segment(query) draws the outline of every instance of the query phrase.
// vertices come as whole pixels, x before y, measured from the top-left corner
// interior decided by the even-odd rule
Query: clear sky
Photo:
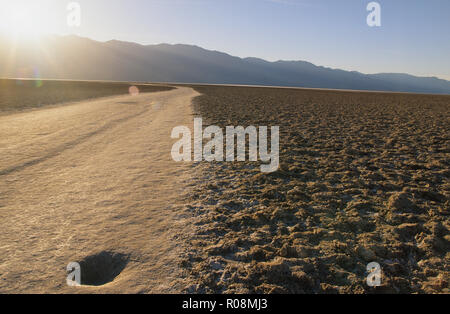
[[[450,80],[450,0],[378,0],[381,6],[381,27],[370,28],[366,22],[367,15],[366,6],[372,0],[77,0],[81,7],[81,27],[69,28],[66,22],[68,0],[0,0],[0,29],[9,32],[26,18],[29,29],[43,33],[68,34],[72,33],[102,41],[117,39],[145,44],[166,43],[179,43],[192,44],[242,57],[254,56],[270,60],[304,60],[320,65],[367,73],[390,72],[403,72],[423,76],[435,76]]]

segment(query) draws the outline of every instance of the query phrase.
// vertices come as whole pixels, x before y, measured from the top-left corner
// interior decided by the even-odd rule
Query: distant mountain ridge
[[[50,36],[41,42],[40,47],[24,43],[16,44],[4,38],[0,38],[0,77],[12,77],[58,79],[131,81],[187,83],[232,84],[274,86],[318,88],[391,91],[406,92],[450,94],[450,81],[431,77],[418,77],[406,74],[393,73],[365,74],[358,72],[321,67],[305,61],[281,61],[271,62],[256,58],[239,58],[221,52],[207,50],[196,46],[176,44],[143,45],[115,40],[104,42],[100,42],[72,35],[70,36]]]

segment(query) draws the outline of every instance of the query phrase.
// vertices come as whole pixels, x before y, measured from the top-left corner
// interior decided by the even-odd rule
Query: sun
[[[3,32],[16,39],[36,39],[43,35],[46,24],[48,21],[47,17],[42,15],[42,10],[39,8],[38,1],[16,1],[7,2],[1,6],[3,11],[1,24]]]
[[[12,4],[10,10],[10,17],[11,33],[14,37],[19,38],[34,38],[40,36],[39,29],[35,23],[32,10],[29,5],[20,4],[16,5]]]

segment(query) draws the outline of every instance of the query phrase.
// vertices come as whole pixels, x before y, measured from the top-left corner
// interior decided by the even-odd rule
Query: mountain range
[[[425,93],[450,94],[450,81],[432,77],[420,77],[398,73],[363,74],[359,72],[334,69],[315,65],[305,61],[281,61],[271,62],[256,58],[238,58],[222,52],[207,50],[196,46],[177,44],[144,45],[114,40],[106,42],[100,42],[85,38],[72,35],[68,36],[48,36],[36,43],[18,42],[5,38],[0,38],[0,78],[35,78],[85,80],[104,80],[121,81],[226,84],[342,89],[391,91]]]

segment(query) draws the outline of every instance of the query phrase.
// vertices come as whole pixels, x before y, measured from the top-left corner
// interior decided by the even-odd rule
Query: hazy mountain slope
[[[0,77],[34,77],[64,79],[173,82],[229,84],[271,85],[326,88],[399,91],[450,94],[450,82],[435,78],[416,77],[404,74],[380,74],[370,75],[316,66],[306,61],[284,61],[270,62],[255,58],[237,58],[221,52],[206,50],[196,46],[159,44],[147,46],[114,40],[104,43],[74,36],[56,37],[48,37],[40,46],[15,43],[0,38]]]

